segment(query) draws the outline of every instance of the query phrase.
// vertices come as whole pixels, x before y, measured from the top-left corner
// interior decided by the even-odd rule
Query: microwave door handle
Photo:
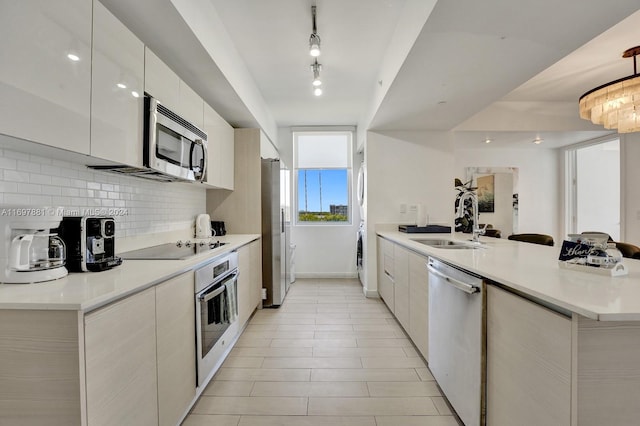
[[[189,169],[192,170],[193,168],[193,152],[196,145],[201,147],[203,155],[203,161],[200,179],[199,180],[200,182],[204,182],[206,172],[207,164],[207,148],[202,139],[196,139],[191,145],[189,163]]]
[[[200,142],[199,143],[199,144],[202,148],[203,154],[203,163],[201,175],[200,182],[204,182],[206,175],[208,160],[208,152],[207,145],[201,140],[197,140],[196,143]]]

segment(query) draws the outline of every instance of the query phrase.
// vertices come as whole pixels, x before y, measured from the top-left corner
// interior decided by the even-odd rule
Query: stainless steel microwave
[[[158,100],[150,96],[145,96],[144,166],[177,180],[194,181],[202,181],[206,180],[207,158],[207,134],[202,130],[166,107]]]

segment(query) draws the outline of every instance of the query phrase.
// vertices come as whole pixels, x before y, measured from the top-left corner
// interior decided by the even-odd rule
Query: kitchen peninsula
[[[532,424],[592,425],[612,424],[621,425],[635,424],[640,414],[637,397],[640,392],[640,369],[637,362],[640,356],[640,263],[635,260],[623,259],[630,273],[626,276],[613,278],[584,272],[560,269],[557,262],[559,248],[482,237],[482,248],[458,250],[430,247],[415,240],[434,239],[466,240],[469,236],[464,234],[408,234],[382,230],[377,231],[379,248],[400,258],[408,253],[423,260],[422,267],[426,270],[426,259],[430,256],[485,278],[487,290],[486,309],[486,396],[487,425],[513,424],[514,420],[525,419]],[[392,311],[403,304],[396,292],[395,299],[385,300]],[[395,262],[395,290],[403,288],[398,282],[403,275]],[[415,274],[412,268],[408,282],[411,291]],[[415,303],[411,298],[406,305],[410,308]],[[396,312],[398,319],[404,314]]]

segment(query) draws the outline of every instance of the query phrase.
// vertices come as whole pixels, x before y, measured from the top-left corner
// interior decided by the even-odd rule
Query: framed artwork
[[[495,179],[494,175],[487,175],[485,176],[479,176],[477,179],[477,187],[478,205],[478,209],[480,213],[491,213],[495,212]]]

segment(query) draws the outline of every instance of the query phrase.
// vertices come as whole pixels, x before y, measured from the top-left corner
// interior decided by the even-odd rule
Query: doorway
[[[608,233],[612,239],[618,241],[621,235],[620,206],[620,140],[616,138],[592,144],[577,146],[566,151],[567,172],[567,220],[566,228],[569,233],[579,233],[587,231],[595,231]]]

